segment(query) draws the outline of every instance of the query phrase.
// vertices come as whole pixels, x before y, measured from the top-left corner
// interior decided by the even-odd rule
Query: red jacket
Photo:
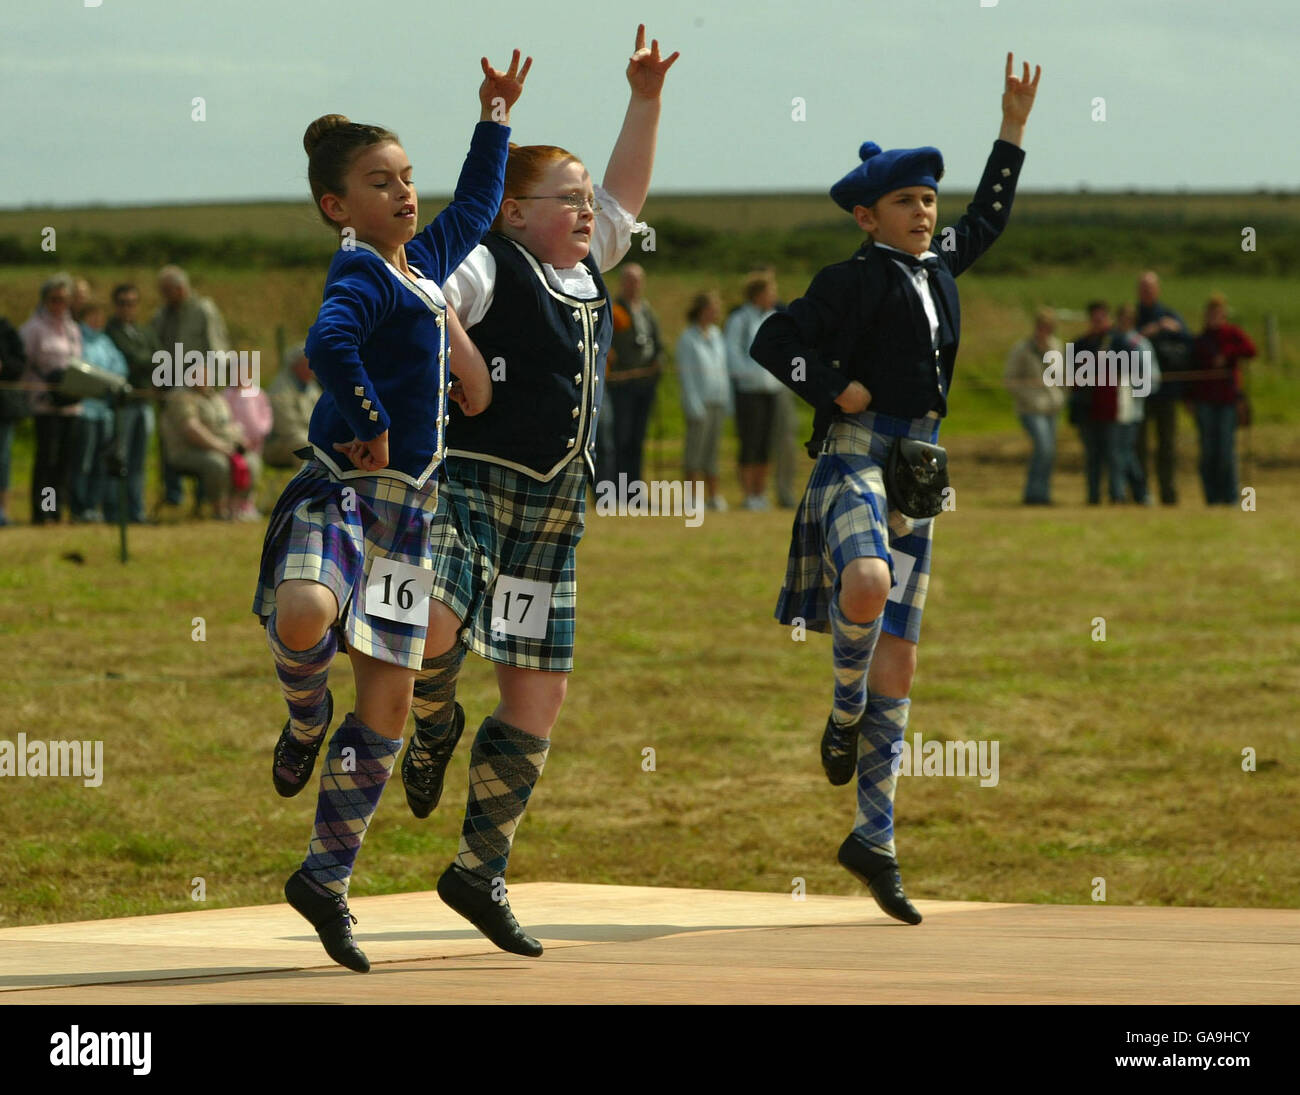
[[[1256,347],[1248,335],[1237,326],[1225,323],[1214,329],[1206,328],[1194,343],[1195,368],[1199,371],[1212,371],[1219,375],[1196,380],[1191,383],[1191,401],[1222,405],[1235,403],[1240,392],[1240,379],[1239,360],[1256,357]],[[1216,368],[1215,360],[1221,354],[1224,359],[1223,365]]]

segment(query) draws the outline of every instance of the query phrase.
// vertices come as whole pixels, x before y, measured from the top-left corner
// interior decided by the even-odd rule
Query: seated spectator
[[[1055,457],[1057,420],[1065,399],[1064,387],[1047,385],[1044,381],[1045,353],[1062,351],[1061,343],[1054,335],[1056,320],[1052,310],[1042,309],[1036,315],[1033,333],[1014,347],[1007,358],[1004,381],[1015,400],[1017,414],[1031,441],[1032,449],[1023,499],[1025,505],[1051,505],[1050,482]]]
[[[114,408],[107,399],[86,398],[81,401],[81,415],[74,428],[76,456],[72,474],[72,521],[95,522],[104,520],[104,502],[108,492],[117,493],[121,487],[115,477],[110,483],[108,475],[110,444],[114,436]],[[104,330],[106,317],[103,305],[93,298],[83,297],[73,312],[79,324],[83,347],[82,358],[85,362],[125,379],[129,378],[127,361]]]
[[[1239,502],[1236,447],[1236,430],[1240,413],[1239,403],[1244,404],[1239,362],[1256,356],[1256,346],[1240,327],[1227,322],[1226,299],[1216,292],[1209,298],[1205,310],[1205,328],[1195,342],[1193,351],[1196,368],[1202,375],[1191,384],[1190,396],[1197,423],[1201,448],[1199,468],[1207,504],[1235,505]]]
[[[232,421],[238,426],[243,436],[247,456],[252,455],[261,463],[263,458],[263,445],[272,428],[273,418],[272,406],[267,393],[250,376],[247,383],[242,383],[245,379],[242,375],[237,378],[241,383],[225,388],[223,393],[231,414]],[[261,516],[251,498],[247,498],[237,508],[235,517],[244,520],[256,520]]]
[[[31,403],[35,430],[35,449],[31,490],[32,524],[58,523],[61,515],[71,513],[70,490],[75,455],[73,446],[75,421],[80,415],[80,406],[58,397],[52,392],[70,362],[80,360],[82,351],[80,330],[68,313],[75,281],[68,273],[58,273],[41,285],[38,307],[20,329],[27,365],[24,380],[35,388]]]
[[[265,441],[263,453],[265,463],[270,466],[295,468],[301,465],[302,460],[293,454],[308,445],[308,428],[313,408],[323,391],[313,375],[303,345],[299,344],[288,351],[281,369],[268,389],[272,410],[271,430]]]
[[[692,482],[702,478],[706,486],[708,509],[722,512],[728,507],[718,488],[719,446],[724,425],[732,410],[732,395],[723,336],[717,325],[723,311],[717,292],[697,293],[688,312],[689,325],[682,333],[677,344],[677,363],[682,405],[686,421],[686,435],[684,445],[684,473],[686,481]]]
[[[242,509],[242,503],[250,497],[260,471],[260,461],[256,454],[247,451],[243,434],[232,419],[227,402],[216,388],[200,387],[191,389],[173,388],[168,394],[160,422],[160,432],[168,460],[179,471],[198,475],[202,484],[204,497],[213,504],[216,517],[232,520]]]

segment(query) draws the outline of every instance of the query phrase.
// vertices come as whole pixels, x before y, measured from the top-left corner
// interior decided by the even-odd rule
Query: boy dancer
[[[775,615],[785,625],[801,618],[809,630],[831,631],[834,678],[833,709],[822,738],[822,762],[832,785],[843,785],[857,773],[858,807],[854,828],[839,849],[838,861],[865,884],[885,913],[910,924],[922,918],[903,892],[893,838],[893,807],[898,751],[903,741],[930,565],[932,519],[912,520],[888,505],[882,472],[890,450],[900,437],[935,443],[945,413],[961,326],[955,278],[988,249],[1006,225],[1024,153],[1019,148],[1042,70],[1016,78],[1011,53],[1007,55],[1001,129],[971,205],[957,224],[934,239],[942,155],[933,147],[884,151],[869,141],[860,148],[862,163],[832,187],[831,196],[870,236],[852,258],[819,271],[804,297],[764,321],[750,354],[819,411],[811,452],[821,451],[795,519],[787,575]]]

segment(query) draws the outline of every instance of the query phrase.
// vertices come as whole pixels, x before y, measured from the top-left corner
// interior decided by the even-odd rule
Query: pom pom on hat
[[[916,186],[924,186],[935,189],[944,172],[942,153],[932,146],[884,151],[875,142],[866,141],[859,148],[861,163],[837,182],[830,190],[830,195],[837,205],[851,213],[856,205],[872,206],[881,197],[895,190]]]

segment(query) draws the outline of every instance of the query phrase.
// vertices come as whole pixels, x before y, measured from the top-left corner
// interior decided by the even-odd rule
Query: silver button
[[[579,340],[577,344],[577,348],[579,351],[583,351],[585,347],[585,344],[583,340]]]
[[[572,410],[571,415],[573,418],[577,418],[580,412],[578,407],[574,407]]]
[[[582,315],[581,309],[575,308],[572,314],[572,318],[575,320],[580,320]]]
[[[1001,202],[994,202],[991,208],[995,211],[1000,211],[1003,207]]]
[[[451,420],[450,414],[448,414],[443,416],[443,420],[442,420],[444,424],[448,424]]]
[[[576,438],[569,438],[566,443],[566,447],[573,447],[576,442]]]
[[[1001,171],[1002,177],[1008,177],[1011,173],[1010,169],[1004,167]]]
[[[574,375],[574,381],[575,385],[580,385],[582,381],[582,374],[580,373]]]
[[[992,189],[994,193],[1000,193],[1003,188],[1001,183],[993,185]]]

